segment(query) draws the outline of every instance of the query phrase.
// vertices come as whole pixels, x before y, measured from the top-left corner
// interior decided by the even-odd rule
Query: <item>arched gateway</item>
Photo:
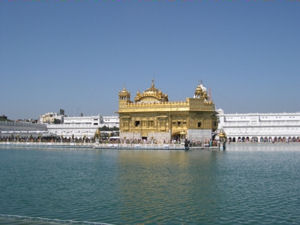
[[[154,81],[153,80],[150,88],[141,93],[138,91],[134,99],[134,102],[130,100],[130,93],[125,88],[119,92],[119,111],[118,111],[120,119],[120,136],[121,140],[141,140],[149,142],[165,143],[169,142],[173,139],[183,139],[187,138],[191,141],[200,141],[209,140],[213,131],[217,130],[217,119],[215,110],[215,106],[208,95],[205,87],[201,84],[197,86],[193,98],[186,98],[186,101],[178,102],[170,102],[167,95],[155,87]]]

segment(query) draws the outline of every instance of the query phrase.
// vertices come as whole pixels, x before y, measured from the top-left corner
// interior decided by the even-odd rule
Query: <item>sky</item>
[[[168,95],[171,101],[184,101],[186,97],[192,97],[195,89],[200,81],[212,91],[212,98],[217,108],[221,108],[227,113],[274,112],[300,112],[299,92],[300,78],[300,0],[119,0],[0,0],[0,114],[6,114],[10,119],[29,118],[37,118],[42,114],[48,112],[58,112],[60,108],[64,109],[67,115],[98,115],[110,115],[118,111],[118,93],[124,86],[131,92],[132,100],[137,91],[143,91],[150,87],[153,78],[156,86]]]

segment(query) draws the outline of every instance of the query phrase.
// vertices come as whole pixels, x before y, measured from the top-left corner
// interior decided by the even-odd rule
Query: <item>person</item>
[[[189,142],[186,138],[185,140],[185,144],[184,142],[185,150],[189,150]]]

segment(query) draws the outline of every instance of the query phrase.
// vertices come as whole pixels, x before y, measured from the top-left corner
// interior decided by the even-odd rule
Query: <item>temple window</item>
[[[140,125],[140,121],[135,121],[135,127],[138,127]]]
[[[198,128],[202,127],[201,126],[201,122],[198,122]]]

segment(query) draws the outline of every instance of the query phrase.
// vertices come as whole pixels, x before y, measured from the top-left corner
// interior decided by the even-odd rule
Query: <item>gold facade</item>
[[[215,106],[208,96],[206,89],[202,84],[198,85],[193,98],[186,98],[186,101],[178,102],[172,102],[168,101],[168,96],[155,87],[153,80],[151,87],[143,92],[144,93],[137,92],[133,103],[130,99],[130,93],[125,88],[119,92],[119,103],[120,131],[121,138],[125,138],[129,139],[134,138],[153,139],[161,137],[165,137],[165,142],[171,139],[188,138],[188,132],[192,130],[209,130],[213,131],[217,129],[217,119],[215,110]]]

